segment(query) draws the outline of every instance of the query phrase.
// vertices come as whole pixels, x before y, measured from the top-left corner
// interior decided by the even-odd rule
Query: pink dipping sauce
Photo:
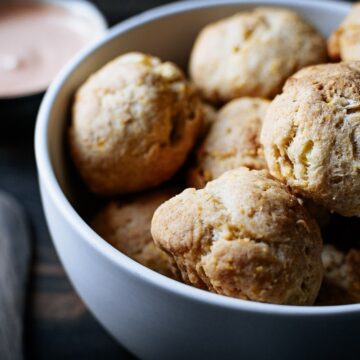
[[[97,34],[92,23],[87,19],[59,5],[33,2],[14,2],[0,4],[0,97],[7,97],[25,95],[40,92],[45,90],[58,72],[69,59],[85,45],[89,43]]]

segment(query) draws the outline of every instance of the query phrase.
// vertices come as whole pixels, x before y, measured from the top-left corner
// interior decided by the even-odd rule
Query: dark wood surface
[[[48,232],[40,202],[33,147],[33,125],[35,121],[35,116],[25,127],[15,123],[10,124],[10,128],[5,129],[0,126],[0,188],[14,195],[25,208],[30,220],[32,228],[32,263],[30,271],[25,330],[25,352],[28,359],[44,359],[48,360],[65,359],[134,359],[127,351],[114,341],[89,312],[74,290],[67,277],[55,251]],[[149,1],[140,0],[128,1],[98,0],[94,1],[106,16],[111,25],[116,23],[132,15],[166,2],[153,0]],[[0,114],[0,123],[7,122]]]

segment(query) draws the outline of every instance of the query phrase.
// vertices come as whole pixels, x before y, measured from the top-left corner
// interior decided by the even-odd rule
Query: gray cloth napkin
[[[18,203],[9,196],[4,193],[0,192],[0,360],[18,360],[23,358],[23,324],[24,302],[30,251],[30,238],[27,224],[24,212]]]

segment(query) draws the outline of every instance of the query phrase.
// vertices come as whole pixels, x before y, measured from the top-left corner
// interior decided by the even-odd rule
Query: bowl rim
[[[101,238],[80,216],[73,207],[63,192],[57,179],[50,158],[48,132],[48,128],[52,106],[59,92],[67,80],[82,62],[98,49],[111,40],[132,29],[173,14],[188,12],[197,9],[239,4],[252,6],[267,5],[279,6],[294,5],[300,6],[306,4],[311,7],[320,9],[326,6],[335,9],[348,10],[351,4],[335,1],[324,2],[320,0],[310,1],[295,0],[290,2],[286,0],[227,0],[220,2],[213,0],[193,0],[184,2],[174,3],[157,7],[130,18],[111,28],[107,34],[92,45],[81,52],[59,73],[47,92],[41,104],[36,123],[35,136],[35,154],[39,181],[58,210],[70,225],[78,234],[81,239],[115,265],[157,288],[198,303],[225,308],[236,311],[244,311],[271,315],[288,316],[313,316],[341,315],[360,312],[360,304],[324,306],[303,306],[270,304],[243,300],[229,297],[209,292],[175,281],[141,265],[117,250]]]

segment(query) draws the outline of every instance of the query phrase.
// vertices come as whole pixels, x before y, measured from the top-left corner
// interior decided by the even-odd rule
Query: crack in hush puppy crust
[[[270,106],[264,120],[261,137],[265,155],[270,173],[290,186],[294,191],[331,211],[335,211],[344,216],[360,216],[360,199],[358,195],[360,188],[359,176],[360,172],[360,62],[328,64],[314,66],[301,70],[288,80],[281,95],[277,96]]]

